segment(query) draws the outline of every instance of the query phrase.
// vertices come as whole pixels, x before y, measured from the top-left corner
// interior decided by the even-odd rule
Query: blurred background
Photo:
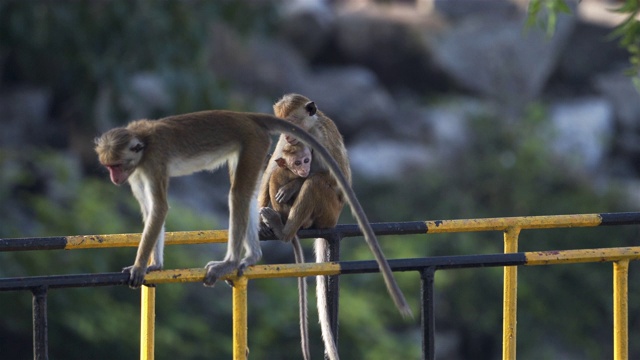
[[[141,232],[139,209],[127,187],[113,187],[93,152],[93,139],[103,131],[138,118],[152,118],[212,108],[267,112],[282,95],[292,92],[306,95],[334,120],[345,138],[354,174],[354,188],[372,222],[637,211],[640,198],[640,99],[628,71],[637,74],[639,26],[637,19],[622,23],[636,9],[630,0],[622,13],[611,11],[626,4],[622,1],[427,1],[275,1],[2,1],[0,5],[0,228],[1,238]],[[612,266],[608,263],[526,268],[519,270],[517,352],[520,359],[600,359],[612,357]],[[139,353],[139,292],[121,287],[49,291],[49,352],[52,359],[136,359]],[[502,268],[441,271],[436,274],[436,353],[438,359],[496,359],[501,357],[502,307]],[[211,290],[199,284],[158,286],[156,344],[156,359],[231,359],[231,290],[223,283]],[[379,275],[341,277],[340,352],[344,359],[419,359],[421,352],[420,321],[403,321],[390,301]],[[249,344],[252,359],[300,359],[296,279],[252,281],[249,288]],[[227,228],[227,176],[225,170],[172,180],[168,231]],[[132,263],[136,249],[0,253],[0,277],[106,272],[116,271]],[[501,232],[381,237],[388,258],[501,253]],[[640,245],[637,226],[522,232],[520,251]],[[0,359],[32,358],[31,293],[0,293],[0,333]],[[224,255],[224,245],[169,246],[164,268],[199,267]],[[640,337],[640,281],[636,264],[630,265],[629,316],[630,339]],[[419,275],[399,272],[397,277],[415,312],[419,312]],[[294,262],[288,244],[264,242],[265,263]],[[363,241],[358,238],[342,243],[343,260],[372,258]],[[310,296],[312,358],[323,358],[314,297]],[[630,341],[630,358],[640,358],[640,342]],[[355,222],[346,209],[340,223]],[[302,241],[310,259],[312,244]]]

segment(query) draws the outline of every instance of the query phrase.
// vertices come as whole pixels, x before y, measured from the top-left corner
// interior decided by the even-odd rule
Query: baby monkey
[[[286,222],[294,198],[300,190],[305,178],[308,177],[311,171],[312,153],[310,149],[301,143],[297,142],[296,144],[287,143],[283,148],[281,157],[274,160],[278,166],[270,178],[269,191],[270,200],[274,210],[281,215],[282,223]]]
[[[269,194],[272,207],[264,207],[259,211],[263,221],[278,239],[283,239],[283,227],[289,215],[294,198],[300,190],[305,178],[309,176],[311,168],[312,152],[307,146],[288,137],[288,141],[296,142],[293,144],[287,141],[282,150],[282,156],[274,160],[278,166],[273,172],[269,180]],[[306,277],[298,277],[300,327],[303,357],[306,360],[310,359],[308,328],[308,316],[307,281]],[[296,236],[291,240],[296,264],[300,264],[305,262],[304,254],[298,237]],[[304,224],[308,227],[312,224]]]

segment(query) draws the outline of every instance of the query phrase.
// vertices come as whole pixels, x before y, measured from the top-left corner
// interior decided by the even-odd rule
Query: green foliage
[[[542,28],[546,28],[546,32],[549,37],[554,34],[557,23],[559,13],[571,14],[571,10],[565,2],[564,0],[531,0],[529,3],[526,25],[529,27],[538,26]],[[546,14],[546,19],[541,16],[542,13]]]
[[[640,91],[640,22],[637,17],[640,13],[640,1],[636,0],[626,0],[619,8],[610,10],[615,12],[627,15],[626,19],[614,29],[610,36],[611,39],[619,39],[620,46],[626,48],[630,56],[629,60],[632,67],[627,72],[629,76],[633,76],[633,82],[639,93]],[[554,34],[557,22],[558,13],[572,13],[565,0],[531,0],[529,4],[526,24],[527,27],[538,26],[542,28],[546,28],[547,35],[551,36]]]
[[[628,14],[626,20],[622,23],[612,32],[611,36],[615,38],[619,38],[620,45],[626,48],[630,55],[630,62],[632,66],[628,71],[629,76],[634,76],[634,84],[639,93],[640,91],[640,21],[638,21],[638,16],[640,13],[640,1],[636,0],[628,0],[620,7],[614,11],[625,14]]]
[[[581,174],[563,170],[567,164],[555,157],[548,148],[554,134],[548,131],[546,112],[544,106],[533,104],[519,122],[511,123],[488,117],[479,117],[471,121],[473,135],[466,148],[445,164],[420,174],[407,173],[400,187],[397,182],[379,183],[357,182],[356,187],[361,194],[377,194],[359,197],[371,218],[393,221],[407,221],[537,215],[571,214],[625,211],[629,205],[614,187],[596,188]],[[570,349],[581,356],[595,359],[607,357],[611,350],[610,326],[611,316],[611,263],[519,268],[518,355],[524,358],[538,358],[541,346],[546,348],[547,358],[558,358],[563,350]],[[502,312],[502,268],[440,271],[436,272],[436,329],[442,333],[452,332],[460,336],[459,358],[499,358],[501,352]],[[380,240],[389,258],[502,253],[504,236],[499,232],[481,232],[384,237]],[[519,251],[592,248],[637,245],[637,230],[632,227],[609,227],[604,228],[540,230],[522,230],[519,243]],[[343,242],[344,259],[350,259],[356,250],[356,258],[367,257],[365,246],[356,241]],[[419,281],[404,278],[404,273],[399,279],[404,290],[409,294],[414,293]],[[349,336],[350,316],[343,313],[341,320],[341,337]],[[380,308],[374,312],[381,315],[383,324],[393,323],[393,312]],[[384,294],[366,294],[376,304],[385,302]],[[640,289],[636,287],[629,292],[630,299],[640,295]],[[349,284],[344,292],[358,291],[356,284]],[[367,288],[382,288],[380,284],[366,284]],[[640,349],[632,346],[631,353],[637,353]],[[381,350],[376,346],[372,349],[354,351]]]
[[[230,1],[164,1],[134,0],[130,1],[33,2],[15,1],[0,1],[0,52],[5,58],[2,80],[7,83],[26,83],[49,87],[56,95],[57,100],[74,109],[73,116],[64,115],[78,125],[91,126],[90,119],[95,115],[93,107],[100,91],[110,90],[115,98],[127,95],[132,75],[143,73],[160,74],[171,95],[172,104],[165,104],[169,113],[177,113],[225,106],[227,95],[207,66],[208,60],[216,51],[207,46],[212,24],[218,21],[238,22],[244,30],[269,28],[272,18],[269,5]],[[112,101],[109,105],[113,117],[125,115],[119,101]]]
[[[0,151],[2,170],[0,174],[0,199],[13,206],[3,206],[0,227],[3,236],[46,236],[76,234],[137,233],[142,227],[138,206],[133,199],[128,188],[114,186],[106,179],[81,179],[77,163],[70,156],[50,151],[33,149],[19,152]],[[53,290],[48,295],[50,355],[55,358],[86,358],[101,359],[128,358],[139,352],[139,292],[123,287]],[[158,287],[157,311],[158,317],[157,342],[160,353],[158,358],[208,358],[229,351],[230,341],[230,326],[212,326],[222,317],[230,318],[230,299],[224,285],[212,292],[197,284],[197,288],[186,286]],[[68,251],[14,252],[1,254],[0,277],[109,272],[117,271],[133,261],[136,249],[95,249]],[[27,358],[32,356],[29,295],[25,293],[0,293],[0,306],[13,309],[0,317],[0,358]],[[213,256],[212,248],[173,246],[166,251],[165,262],[171,268],[200,267]],[[167,230],[190,230],[214,228],[211,219],[177,204],[173,204],[167,223]],[[27,232],[9,228],[12,223],[20,223],[14,215],[30,209],[31,222],[35,228]],[[211,342],[211,336],[221,337],[220,342]],[[71,340],[75,346],[67,346]],[[170,348],[163,344],[174,344]]]

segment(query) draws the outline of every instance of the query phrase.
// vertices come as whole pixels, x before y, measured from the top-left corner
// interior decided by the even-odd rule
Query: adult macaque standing
[[[271,115],[221,111],[206,111],[196,113],[173,116],[158,120],[138,120],[126,126],[110,130],[95,140],[96,150],[100,161],[109,171],[112,182],[117,185],[129,182],[133,193],[140,205],[144,223],[144,228],[134,264],[124,270],[130,273],[129,286],[135,288],[141,286],[148,271],[161,269],[163,264],[164,224],[168,210],[167,193],[170,177],[186,175],[203,170],[213,170],[226,163],[229,167],[230,180],[229,205],[230,212],[229,229],[229,241],[226,254],[222,261],[212,261],[206,264],[205,285],[212,286],[221,277],[236,271],[240,277],[246,267],[256,264],[262,255],[258,237],[258,215],[255,194],[263,164],[271,143],[270,133],[285,133],[313,148],[315,159],[320,156],[338,181],[368,242],[378,242],[361,207],[341,169],[324,146],[300,127]],[[405,299],[391,276],[388,286],[395,299]],[[383,257],[380,263],[382,271],[388,271],[388,264]],[[409,311],[407,304],[403,302],[398,305],[401,311]]]
[[[282,230],[281,239],[288,242],[294,239],[298,230],[302,228],[333,228],[337,223],[339,215],[345,203],[345,194],[338,186],[337,180],[326,167],[314,157],[311,167],[311,173],[304,181],[292,205]],[[351,173],[347,154],[342,137],[333,121],[317,109],[315,103],[301,95],[288,93],[273,106],[275,115],[288,120],[306,130],[325,146],[337,163],[349,182],[351,182]],[[318,310],[326,352],[332,360],[339,358],[330,326],[326,295],[327,277],[317,276],[317,288]],[[403,315],[410,315],[410,310],[394,280],[377,242],[367,241],[379,264],[388,289],[396,305]],[[269,196],[270,188],[269,181],[277,165],[271,160],[263,176],[259,197],[259,207],[268,207],[271,201]],[[315,241],[314,248],[317,262],[327,262],[328,242],[320,238]],[[288,136],[281,136],[272,156],[273,161],[282,156],[282,151],[286,144],[297,142],[294,136]]]

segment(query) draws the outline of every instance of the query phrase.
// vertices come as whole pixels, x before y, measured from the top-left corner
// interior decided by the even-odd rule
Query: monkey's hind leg
[[[251,201],[249,213],[249,221],[246,238],[244,242],[245,254],[238,267],[238,276],[242,276],[247,267],[254,265],[262,258],[262,252],[259,240],[259,215],[257,211],[257,198],[254,196]]]
[[[266,154],[270,143],[269,137],[265,137],[262,142],[256,139],[252,142],[243,143],[244,147],[237,158],[230,158],[228,162],[230,175],[231,187],[229,194],[229,237],[226,255],[222,262],[211,261],[205,265],[207,271],[204,281],[205,286],[214,286],[218,279],[237,270],[240,277],[248,266],[256,264],[262,256],[258,234],[258,223],[257,203],[255,194],[262,165],[262,157],[255,154]],[[244,258],[240,259],[243,247],[246,251]]]
[[[244,216],[240,217],[236,216],[237,208],[234,201],[234,191],[232,190],[229,195],[229,204],[230,212],[229,227],[227,251],[225,257],[222,261],[210,261],[205,265],[206,273],[204,281],[204,285],[210,287],[214,286],[218,279],[235,271],[239,268],[240,262],[240,256],[243,246],[243,240],[247,232],[247,225],[248,219]],[[250,211],[246,208],[245,213]]]
[[[276,237],[278,239],[283,240],[283,231],[284,225],[281,216],[277,211],[272,208],[268,207],[264,207],[260,209],[260,215],[264,224],[268,226]]]

